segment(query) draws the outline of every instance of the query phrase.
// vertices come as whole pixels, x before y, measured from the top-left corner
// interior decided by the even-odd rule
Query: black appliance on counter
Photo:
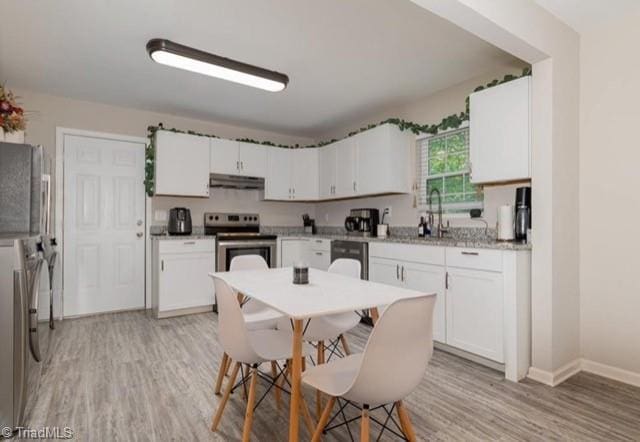
[[[345,220],[345,228],[348,235],[368,237],[373,237],[377,236],[377,227],[379,223],[379,210],[374,208],[361,208],[359,209],[351,209],[349,215]]]
[[[531,187],[520,187],[516,189],[515,206],[515,241],[526,242],[527,240],[527,232],[531,227]]]
[[[192,232],[192,223],[190,211],[188,208],[182,208],[179,207],[170,209],[169,214],[168,231],[169,235],[190,235]]]

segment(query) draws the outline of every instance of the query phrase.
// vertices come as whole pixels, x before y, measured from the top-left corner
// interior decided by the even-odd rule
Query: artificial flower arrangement
[[[26,119],[24,113],[24,109],[17,104],[15,95],[10,91],[5,88],[5,86],[0,84],[0,128],[6,133],[12,133],[18,131],[24,131],[26,127]]]

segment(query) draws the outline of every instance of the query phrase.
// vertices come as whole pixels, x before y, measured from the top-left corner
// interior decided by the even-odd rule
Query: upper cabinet
[[[409,132],[402,132],[395,125],[385,124],[358,134],[352,137],[356,147],[357,155],[357,176],[355,192],[360,195],[369,195],[385,193],[397,193],[410,192],[411,176],[409,169],[412,137]]]
[[[209,197],[209,168],[210,158],[209,137],[197,136],[161,130],[155,132],[155,195],[164,195]]]
[[[474,93],[470,95],[470,145],[471,179],[472,183],[488,183],[531,179],[531,77],[524,77],[519,79]]]
[[[264,146],[243,142],[218,138],[210,138],[211,153],[210,160],[210,172],[219,174],[249,176],[266,178],[267,160],[267,150]]]
[[[335,197],[336,173],[336,167],[337,143],[332,144],[319,149],[318,148],[319,154],[319,199],[330,199]]]
[[[272,147],[268,149],[267,168],[267,176],[265,182],[265,199],[274,200],[300,200],[304,201],[317,200],[319,180],[318,174],[319,166],[319,150],[314,148],[300,149],[289,149]]]
[[[334,193],[333,198],[339,198],[351,197],[357,195],[357,174],[358,170],[356,145],[354,141],[354,137],[349,137],[332,144],[336,150],[335,177]]]

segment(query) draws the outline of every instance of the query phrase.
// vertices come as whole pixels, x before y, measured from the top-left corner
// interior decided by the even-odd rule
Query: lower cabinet
[[[504,321],[503,301],[504,293],[502,273],[487,271],[448,267],[447,272],[446,324],[447,344],[504,364],[504,339],[503,335]]]
[[[162,240],[154,241],[153,262],[153,283],[152,306],[154,312],[158,318],[209,310],[214,303],[214,294],[213,283],[208,274],[215,270],[214,240]]]
[[[434,313],[433,336],[434,340],[442,343],[446,343],[445,286],[445,266],[410,262],[394,259],[371,257],[369,264],[369,280],[394,286],[402,287],[427,293],[435,292],[437,296]]]
[[[279,267],[291,267],[298,263],[309,263],[310,249],[310,243],[309,239],[291,238],[278,239],[278,258]]]

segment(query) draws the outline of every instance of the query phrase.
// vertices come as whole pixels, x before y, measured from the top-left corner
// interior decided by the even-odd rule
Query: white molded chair
[[[309,368],[303,373],[302,382],[330,396],[329,400],[321,416],[312,440],[318,441],[327,422],[336,400],[340,398],[361,405],[361,440],[369,441],[369,408],[394,403],[389,415],[395,407],[399,417],[402,432],[409,441],[417,440],[408,415],[401,401],[416,388],[422,380],[433,351],[433,312],[436,298],[433,294],[420,297],[400,300],[391,304],[380,317],[369,338],[363,353],[350,355],[325,364]]]
[[[243,303],[242,310],[244,320],[249,330],[269,329],[275,329],[278,323],[284,316],[275,310],[256,300],[248,299]],[[233,258],[230,264],[230,271],[253,270],[266,270],[269,268],[267,263],[261,255],[241,255]]]
[[[255,403],[257,377],[265,376],[258,372],[258,367],[261,363],[292,359],[292,333],[287,331],[271,329],[255,330],[249,330],[244,321],[242,312],[235,293],[223,279],[213,276],[218,304],[218,338],[226,354],[235,362],[221,402],[213,418],[211,430],[216,431],[235,382],[238,372],[243,364],[250,366],[250,379],[243,433],[243,441],[249,441]],[[306,424],[313,432],[313,425],[304,399],[301,405]],[[303,356],[307,354],[313,349],[306,344],[303,348]],[[276,385],[277,379],[282,373],[272,380],[270,388]]]
[[[276,329],[279,320],[284,319],[283,315],[260,302],[256,300],[248,299],[242,306],[242,313],[245,324],[249,330]],[[230,264],[230,271],[253,270],[266,270],[269,268],[267,263],[261,255],[241,255],[233,258]],[[217,396],[221,392],[223,380],[228,371],[231,361],[225,352],[222,358],[214,392]],[[275,373],[275,366],[272,371]],[[240,298],[244,297],[240,294]]]

